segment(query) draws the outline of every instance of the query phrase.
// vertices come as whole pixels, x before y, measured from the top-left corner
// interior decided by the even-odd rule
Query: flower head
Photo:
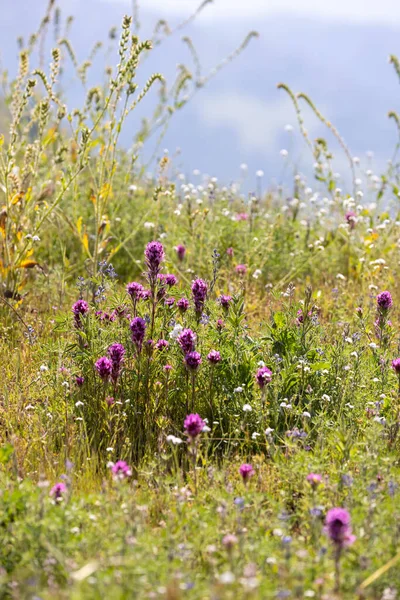
[[[219,304],[225,309],[229,309],[229,307],[232,301],[232,297],[228,295],[221,295],[218,299]]]
[[[183,260],[186,253],[186,249],[184,245],[180,244],[178,244],[175,248],[175,250],[177,254],[178,259],[181,261]]]
[[[130,323],[130,327],[132,340],[135,345],[140,349],[141,349],[143,342],[145,334],[146,328],[146,324],[145,320],[140,317],[135,317]]]
[[[75,382],[78,387],[82,387],[84,383],[85,380],[83,376],[76,376],[75,378]]]
[[[247,483],[250,478],[255,474],[255,472],[252,466],[252,465],[244,463],[245,464],[240,465],[239,472],[244,482]]]
[[[196,341],[197,337],[195,333],[190,329],[186,328],[188,329],[183,329],[177,338],[177,342],[185,354],[194,351]]]
[[[220,362],[222,360],[220,352],[219,352],[215,350],[211,350],[208,355],[207,357],[208,361],[212,364],[216,364]]]
[[[234,251],[235,250],[231,247],[227,248],[226,252],[229,257],[233,257]]]
[[[157,241],[152,241],[147,244],[145,252],[146,262],[148,269],[148,280],[153,287],[155,284],[160,270],[161,264],[165,257],[164,249],[161,243]]]
[[[247,266],[244,264],[238,264],[237,266],[236,264],[235,270],[237,274],[242,275],[242,276],[246,274],[247,270]]]
[[[392,367],[398,376],[400,377],[400,358],[397,358],[392,361]]]
[[[272,378],[272,374],[271,370],[267,367],[262,367],[257,371],[256,375],[256,379],[257,383],[262,390],[264,388],[266,384],[270,383],[270,382]]]
[[[377,302],[378,310],[383,311],[383,312],[387,311],[392,307],[393,303],[392,297],[390,292],[388,291],[382,291],[384,292],[380,292],[377,296]]]
[[[178,282],[178,281],[177,277],[173,274],[166,274],[164,277],[164,281],[166,285],[170,287],[175,286]]]
[[[201,314],[207,297],[208,289],[207,283],[201,279],[197,279],[192,282],[191,289],[196,312]]]
[[[193,439],[197,437],[202,431],[205,426],[205,423],[201,417],[197,414],[189,414],[185,419],[184,423],[184,427],[188,436]]]
[[[57,502],[61,502],[63,498],[63,495],[67,492],[67,488],[65,484],[66,483],[60,482],[58,483],[57,483],[51,488],[50,492],[50,496],[54,497],[55,501]]]
[[[328,511],[325,522],[325,531],[334,544],[340,547],[351,545],[356,539],[352,533],[350,524],[351,520],[349,512],[343,508],[333,508]]]
[[[113,475],[113,478],[117,480],[123,480],[131,476],[132,475],[132,471],[130,466],[124,461],[119,460],[116,463],[111,466],[111,470]]]
[[[104,382],[108,381],[111,376],[113,368],[113,363],[108,357],[104,356],[96,360],[95,367],[100,377]]]
[[[185,363],[188,369],[192,371],[196,371],[199,367],[202,361],[201,356],[198,352],[194,351],[190,351],[192,352],[187,353],[185,357]]]
[[[349,225],[350,229],[354,229],[357,223],[356,213],[352,211],[348,211],[345,215],[345,218],[347,222]]]
[[[167,350],[169,347],[169,343],[167,340],[161,339],[156,342],[156,349],[161,350]]]
[[[144,289],[143,285],[139,283],[135,282],[132,282],[127,284],[126,290],[129,296],[131,297],[134,302],[136,302],[142,298],[142,296]]]
[[[83,300],[78,300],[78,301],[74,303],[72,307],[72,311],[74,315],[74,319],[75,327],[77,328],[81,328],[82,324],[81,318],[89,312],[89,306],[87,302]]]
[[[123,345],[118,343],[113,343],[108,349],[108,355],[112,362],[112,372],[111,377],[114,382],[116,382],[121,372],[122,365],[124,361],[124,356],[126,351]]]
[[[310,473],[309,473],[306,478],[307,482],[311,485],[312,488],[316,488],[322,481],[322,477],[320,474]]]
[[[187,311],[190,305],[189,301],[186,298],[182,297],[184,298],[180,298],[177,302],[177,306],[180,311],[181,312],[183,313]]]

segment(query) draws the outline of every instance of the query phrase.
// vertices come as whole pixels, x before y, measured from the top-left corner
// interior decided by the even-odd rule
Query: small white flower
[[[258,279],[259,277],[262,273],[263,272],[259,269],[258,270],[257,268],[253,274],[253,278]]]
[[[242,393],[243,391],[243,387],[239,386],[234,389],[234,393]]]
[[[269,428],[266,429],[264,433],[265,433],[265,435],[269,436],[273,433],[274,429],[269,427]]]
[[[40,237],[36,235],[32,237],[32,241],[36,242],[40,241]]]
[[[114,450],[114,448],[110,447],[109,447],[105,450],[108,452],[113,452]]]
[[[183,326],[179,324],[176,324],[173,329],[169,334],[169,337],[172,339],[176,340],[180,334],[183,329]]]
[[[153,229],[155,227],[154,223],[150,222],[145,222],[143,226],[144,226],[145,229]]]
[[[256,440],[261,434],[257,432],[253,432],[251,437],[252,437],[253,440]]]
[[[43,364],[43,365],[40,366],[40,371],[43,372],[47,371],[49,370],[48,366],[47,366]]]
[[[380,423],[381,425],[385,425],[386,424],[386,420],[385,417],[376,416],[375,418],[374,416],[374,421]]]
[[[76,402],[75,405],[78,409],[79,407],[84,405],[84,403],[83,402],[79,400],[79,401]]]
[[[343,274],[339,273],[336,276],[337,279],[345,281],[343,280],[346,280],[346,278]]]
[[[235,575],[232,572],[228,571],[223,573],[218,577],[220,583],[222,584],[226,584],[228,585],[234,583],[235,579]]]
[[[260,170],[259,169],[256,173],[256,175],[258,178],[262,178],[264,175],[264,171]]]
[[[303,417],[307,418],[311,418],[311,414],[307,411],[304,411],[302,414]]]
[[[166,439],[168,443],[170,443],[173,445],[179,445],[184,442],[183,441],[182,439],[173,435],[168,435]]]
[[[247,404],[243,405],[243,409],[242,407],[243,412],[252,412],[252,408],[250,404]]]
[[[211,431],[211,428],[207,425],[205,425],[202,430],[203,433],[207,433]]]
[[[376,350],[378,347],[376,343],[373,342],[369,344],[369,346],[372,350]]]
[[[286,158],[288,155],[288,151],[286,149],[282,149],[280,152],[281,157]]]
[[[331,400],[330,396],[326,394],[323,394],[321,398],[324,402],[330,402]]]

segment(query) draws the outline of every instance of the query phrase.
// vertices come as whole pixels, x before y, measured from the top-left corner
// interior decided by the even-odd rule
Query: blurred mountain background
[[[295,91],[306,91],[325,116],[331,120],[343,135],[354,156],[365,157],[367,151],[374,151],[373,168],[379,171],[391,156],[397,140],[397,129],[387,117],[388,110],[399,110],[400,83],[388,60],[390,54],[400,53],[400,4],[386,0],[388,9],[393,6],[393,15],[377,8],[375,3],[355,1],[351,15],[331,9],[327,12],[322,8],[314,10],[312,0],[298,0],[299,6],[303,1],[307,11],[290,10],[290,1],[275,2],[275,10],[263,11],[264,0],[248,0],[248,4],[222,1],[222,8],[216,0],[215,5],[206,6],[197,20],[156,48],[140,69],[144,81],[154,69],[172,79],[179,62],[193,66],[188,48],[181,41],[183,35],[190,36],[199,54],[205,74],[239,45],[251,29],[261,33],[236,60],[228,66],[180,112],[174,118],[159,150],[167,147],[172,155],[180,147],[179,163],[186,174],[197,168],[228,183],[238,177],[241,163],[247,163],[250,182],[255,178],[255,171],[264,170],[266,184],[288,176],[293,169],[308,170],[313,160],[298,134],[294,109],[286,94],[276,88],[277,82],[284,81]],[[75,17],[71,30],[71,39],[79,64],[85,60],[97,40],[104,42],[103,52],[94,60],[89,85],[103,79],[105,63],[116,64],[116,54],[107,54],[111,26],[119,27],[123,14],[131,12],[131,2],[120,0],[59,0],[63,20],[70,14]],[[26,37],[36,30],[47,6],[47,0],[1,0],[0,47],[2,67],[14,75],[18,57],[17,36]],[[166,18],[172,28],[194,12],[198,2],[173,0],[142,0],[140,13],[141,37],[151,36],[158,18]],[[304,118],[311,138],[323,135],[331,142],[336,158],[335,166],[340,173],[348,171],[345,158],[332,137],[314,117],[308,107],[304,105]],[[78,106],[84,96],[83,88],[67,76],[63,84],[69,109]],[[136,126],[133,121],[125,131],[121,142],[129,146]],[[49,29],[49,49],[55,45],[55,35]],[[4,127],[4,110],[0,101],[0,127]],[[280,149],[289,150],[289,159],[281,158]],[[287,123],[294,127],[294,133],[284,130]],[[147,149],[149,157],[154,148]]]

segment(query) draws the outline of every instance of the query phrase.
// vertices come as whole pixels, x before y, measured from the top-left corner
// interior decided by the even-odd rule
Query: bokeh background
[[[388,62],[389,55],[400,52],[400,2],[396,0],[338,0],[327,2],[307,0],[216,0],[207,6],[188,28],[171,37],[156,49],[143,67],[143,79],[154,69],[172,78],[178,63],[192,64],[189,51],[181,40],[183,35],[190,36],[200,56],[205,73],[238,46],[250,30],[257,30],[260,35],[237,60],[228,66],[175,117],[161,146],[173,153],[180,148],[179,160],[182,170],[190,174],[194,169],[217,176],[226,183],[239,177],[241,163],[247,163],[250,182],[258,169],[263,169],[266,182],[280,181],[297,169],[307,171],[312,165],[312,159],[297,133],[295,113],[288,97],[276,88],[277,82],[284,81],[295,91],[304,91],[310,95],[319,109],[335,124],[346,140],[354,156],[366,157],[367,151],[375,154],[366,160],[377,171],[383,168],[393,152],[398,137],[394,125],[387,117],[388,110],[399,110],[400,88],[396,74]],[[105,50],[95,61],[91,78],[94,82],[103,76],[105,61],[112,62],[112,55],[107,56],[108,32],[113,25],[119,26],[122,16],[132,10],[131,0],[58,0],[63,16],[74,15],[71,37],[79,61],[83,62],[97,39],[105,42]],[[18,52],[16,40],[19,35],[26,36],[37,28],[47,5],[47,0],[1,0],[0,45],[2,68],[14,73]],[[158,19],[165,18],[172,29],[196,10],[200,0],[142,0],[139,4],[142,37],[151,36]],[[326,135],[335,153],[335,167],[345,178],[346,161],[332,138],[316,120],[308,108],[304,107],[306,125],[311,137]],[[69,107],[82,101],[83,92],[72,78],[65,90]],[[135,126],[133,122],[121,142],[129,146]],[[281,157],[281,149],[289,150],[288,160]],[[287,124],[294,126],[293,133],[284,129]]]

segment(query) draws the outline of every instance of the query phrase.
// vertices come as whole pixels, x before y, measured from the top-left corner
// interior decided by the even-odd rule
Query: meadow
[[[159,72],[138,84],[141,61],[173,31],[160,21],[150,41],[136,36],[135,10],[109,38],[115,49],[115,66],[104,69],[104,82],[89,88],[87,77],[99,43],[81,64],[67,36],[73,19],[65,19],[52,0],[37,33],[20,42],[19,68],[15,78],[3,73],[4,126],[0,140],[0,597],[6,599],[161,598],[290,598],[395,600],[400,584],[400,335],[400,248],[399,173],[396,148],[385,173],[375,173],[372,158],[354,158],[339,133],[305,94],[296,94],[283,83],[278,87],[292,98],[299,134],[314,170],[313,180],[299,173],[283,150],[291,176],[290,186],[267,186],[261,170],[254,175],[254,192],[245,192],[246,164],[236,182],[226,185],[195,170],[190,178],[162,146],[163,134],[171,119],[222,67],[229,66],[256,36],[254,32],[208,75],[200,75],[195,47],[187,37],[195,68],[180,64],[175,82],[167,82]],[[332,165],[333,155],[326,139],[309,139],[303,114],[305,104],[318,117],[349,165],[341,182]],[[119,144],[120,134],[133,112],[152,95],[158,98],[148,117],[140,118],[131,150]],[[68,107],[62,81],[72,68],[86,95],[81,108]],[[148,139],[158,139],[151,175],[141,153]],[[46,54],[53,27],[59,42]],[[388,114],[400,131],[400,118],[393,111]],[[390,59],[399,77],[400,65],[395,55]]]

